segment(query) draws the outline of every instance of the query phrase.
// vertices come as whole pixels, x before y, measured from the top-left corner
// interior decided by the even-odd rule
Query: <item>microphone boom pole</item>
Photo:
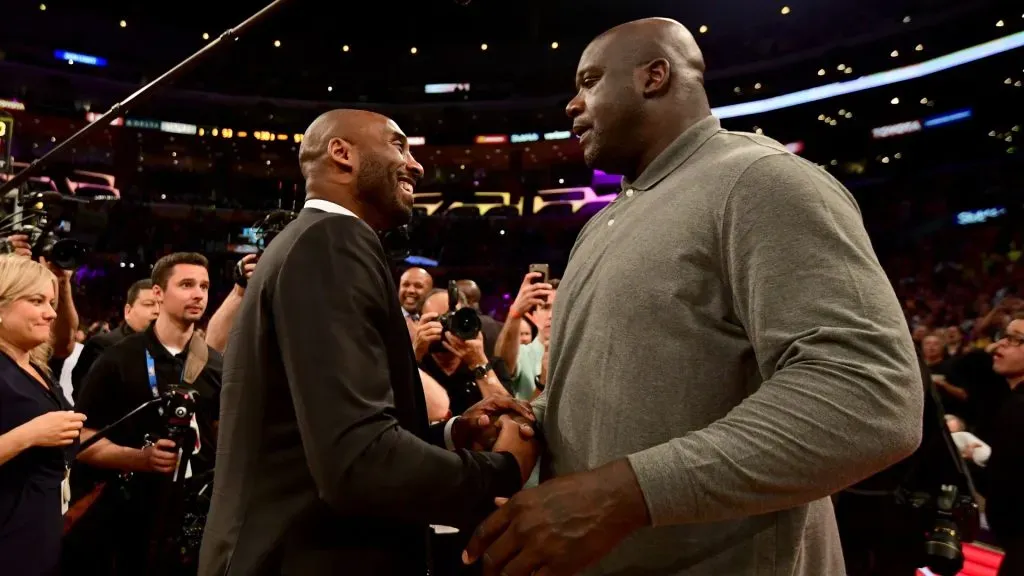
[[[284,4],[289,0],[273,0],[272,2],[238,25],[225,31],[217,38],[148,84],[141,88],[121,102],[115,104],[104,114],[59,144],[18,173],[0,187],[0,197],[24,183],[31,175],[39,171],[51,158],[85,137],[92,132],[108,125],[116,118],[127,113],[132,106],[151,96],[160,88],[176,80],[204,57],[211,53],[228,40],[232,39],[237,40],[242,33],[270,14],[274,10]]]

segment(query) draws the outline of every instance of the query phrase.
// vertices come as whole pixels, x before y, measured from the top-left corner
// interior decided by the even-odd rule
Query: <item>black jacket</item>
[[[116,328],[107,332],[95,335],[86,341],[72,371],[71,379],[72,385],[72,398],[77,403],[87,374],[95,361],[102,355],[105,350],[118,343],[128,336],[135,333],[127,323],[123,323]]]
[[[225,356],[215,490],[200,557],[199,576],[278,574],[342,574],[411,576],[427,573],[427,529],[430,522],[470,529],[493,509],[493,497],[514,493],[520,483],[518,465],[512,455],[444,450],[441,429],[428,427],[424,397],[408,334],[382,245],[372,229],[354,217],[306,209],[269,246],[248,286]]]

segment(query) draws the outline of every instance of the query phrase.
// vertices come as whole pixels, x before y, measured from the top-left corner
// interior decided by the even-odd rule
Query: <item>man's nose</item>
[[[578,92],[568,103],[565,109],[567,116],[572,119],[582,114],[584,110],[583,101]]]

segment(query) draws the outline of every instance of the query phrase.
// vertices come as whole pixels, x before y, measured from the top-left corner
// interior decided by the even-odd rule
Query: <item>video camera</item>
[[[297,213],[288,210],[281,209],[272,211],[259,221],[254,224],[252,228],[252,239],[261,254],[266,248],[279,233],[284,230],[287,225],[297,218]]]
[[[27,235],[34,257],[44,257],[62,270],[73,270],[84,264],[91,246],[95,245],[106,229],[108,200],[104,197],[90,198],[80,198],[55,191],[30,191],[23,189],[9,198],[11,202],[6,215],[0,219],[0,237],[22,234]],[[10,251],[10,245],[4,242],[0,251]]]
[[[445,334],[450,333],[464,341],[473,339],[478,335],[482,327],[481,321],[476,311],[469,307],[458,308],[461,296],[456,280],[448,283],[448,311],[436,319],[442,326],[441,340],[432,345],[432,352],[437,352],[445,350],[441,343],[445,341]]]

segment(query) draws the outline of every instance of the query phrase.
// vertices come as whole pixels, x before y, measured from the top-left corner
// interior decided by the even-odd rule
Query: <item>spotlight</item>
[[[552,49],[557,49],[559,48],[559,44],[556,40],[555,42],[552,42],[550,46],[551,46]]]

